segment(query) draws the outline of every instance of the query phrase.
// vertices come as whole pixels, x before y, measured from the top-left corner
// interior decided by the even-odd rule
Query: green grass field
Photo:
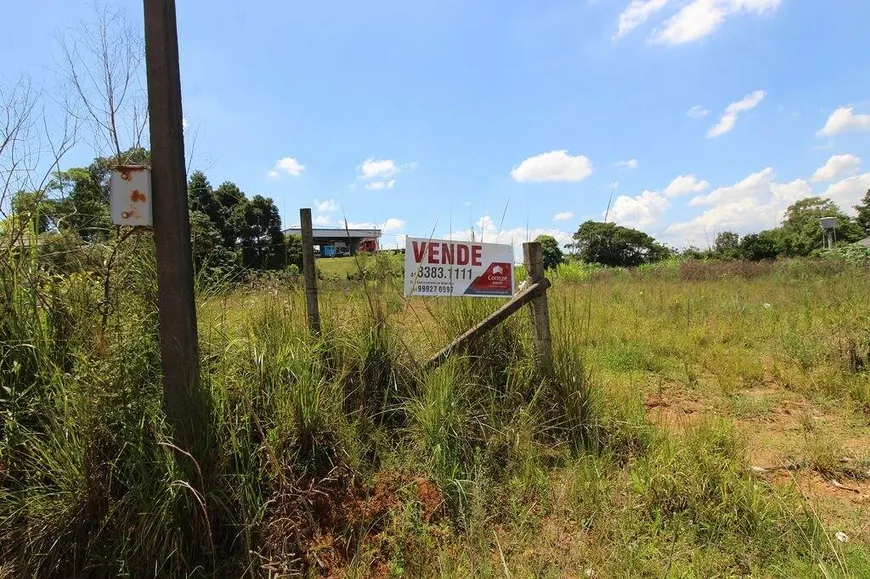
[[[254,289],[202,288],[198,302],[204,418],[196,448],[178,449],[162,413],[152,261],[130,259],[112,274],[112,312],[104,325],[99,308],[102,280],[80,274],[68,275],[3,277],[4,313],[0,327],[0,577],[734,577],[870,577],[870,374],[870,271],[833,261],[791,261],[768,264],[676,262],[636,271],[560,268],[549,295],[555,359],[554,376],[541,375],[535,361],[527,311],[517,315],[436,371],[424,371],[420,362],[502,303],[495,300],[403,300],[397,277],[378,283],[323,281],[324,335],[316,340],[306,331],[303,293],[273,282]],[[323,269],[348,260],[318,260]]]
[[[358,272],[357,261],[352,257],[334,257],[332,258],[320,258],[316,260],[316,267],[322,274],[324,278],[333,279],[346,280],[348,274],[353,275]]]

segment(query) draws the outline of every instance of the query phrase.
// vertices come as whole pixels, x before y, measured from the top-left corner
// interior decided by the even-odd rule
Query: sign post
[[[454,296],[511,298],[514,293],[513,250],[510,245],[452,241],[409,237],[406,241],[404,289],[405,296],[449,297]]]
[[[547,375],[551,374],[553,369],[552,352],[552,342],[550,330],[548,303],[546,292],[541,292],[530,303],[532,321],[536,351],[541,367]],[[538,242],[523,243],[524,261],[529,277],[529,281],[533,284],[539,283],[546,280],[543,263],[542,245]]]
[[[431,369],[440,365],[453,353],[464,349],[527,304],[530,305],[536,352],[542,372],[548,377],[553,373],[552,347],[546,291],[551,286],[544,273],[541,243],[533,242],[524,244],[524,258],[530,284],[514,297],[513,248],[509,245],[466,242],[418,238],[406,238],[404,296],[454,297],[493,297],[512,298],[496,311],[457,338],[428,360],[427,367]]]

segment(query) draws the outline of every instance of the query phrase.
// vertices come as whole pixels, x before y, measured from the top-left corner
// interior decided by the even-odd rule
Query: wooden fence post
[[[530,304],[536,352],[542,369],[546,375],[550,375],[553,370],[552,343],[550,328],[549,313],[547,297],[547,292],[545,291],[537,294]],[[523,244],[524,262],[531,284],[543,283],[545,279],[542,248],[540,242],[528,242]]]
[[[301,208],[300,217],[303,252],[303,268],[306,298],[306,305],[309,328],[315,334],[319,336],[321,328],[318,301],[316,268],[315,263],[311,208]]]
[[[550,285],[549,279],[543,278],[541,282],[533,283],[489,316],[457,338],[447,346],[430,358],[426,365],[427,369],[434,369],[443,363],[452,353],[464,350],[474,341],[481,337],[528,303],[532,303],[536,296],[545,294]]]

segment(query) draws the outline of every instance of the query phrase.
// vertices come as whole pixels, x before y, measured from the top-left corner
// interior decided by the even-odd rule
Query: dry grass
[[[425,372],[418,363],[499,305],[489,300],[403,300],[395,279],[377,283],[325,282],[322,297],[324,338],[314,341],[305,329],[304,299],[298,288],[279,285],[201,295],[199,312],[204,381],[213,411],[206,487],[186,479],[163,423],[155,354],[153,301],[125,298],[124,291],[147,296],[148,270],[117,291],[125,313],[101,334],[85,277],[44,283],[67,299],[36,311],[45,326],[21,326],[34,349],[21,352],[5,337],[3,386],[16,394],[3,399],[5,420],[0,460],[0,570],[31,576],[296,576],[597,577],[664,576],[862,577],[870,574],[866,477],[870,383],[861,356],[870,330],[869,271],[798,262],[757,266],[686,264],[629,272],[558,272],[550,298],[557,372],[549,379],[535,368],[527,312],[516,316],[436,372]],[[64,321],[65,343],[54,342],[50,324]],[[62,347],[64,366],[41,354]],[[203,528],[214,546],[202,545]]]

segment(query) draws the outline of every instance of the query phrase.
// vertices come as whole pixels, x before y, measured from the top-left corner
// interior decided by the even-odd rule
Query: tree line
[[[783,257],[803,257],[815,254],[823,248],[823,233],[818,221],[823,217],[835,217],[837,222],[836,235],[838,245],[851,244],[870,235],[870,189],[855,207],[856,217],[850,217],[831,200],[820,197],[811,197],[799,200],[787,208],[782,226],[742,236],[732,231],[724,231],[717,234],[713,246],[704,250],[691,246],[681,251],[671,248],[644,232],[609,222],[585,221],[573,235],[573,242],[567,245],[568,253],[564,252],[556,239],[548,235],[539,236],[537,240],[542,243],[545,267],[552,268],[565,261],[570,260],[616,267],[634,267],[678,256],[693,259],[713,259],[761,261]]]
[[[297,235],[285,238],[278,209],[272,199],[261,195],[247,196],[233,181],[226,181],[214,188],[202,171],[194,171],[188,178],[188,195],[192,252],[196,268],[228,272],[241,269],[258,270],[281,270],[292,264],[301,267],[301,240]],[[87,166],[56,172],[44,192],[19,192],[13,197],[12,206],[17,219],[33,224],[34,234],[58,233],[63,235],[66,244],[106,244],[118,239],[120,228],[112,224],[110,212],[110,172],[119,161],[114,157],[99,157]],[[131,148],[120,155],[123,164],[150,164],[150,153],[142,148]]]

